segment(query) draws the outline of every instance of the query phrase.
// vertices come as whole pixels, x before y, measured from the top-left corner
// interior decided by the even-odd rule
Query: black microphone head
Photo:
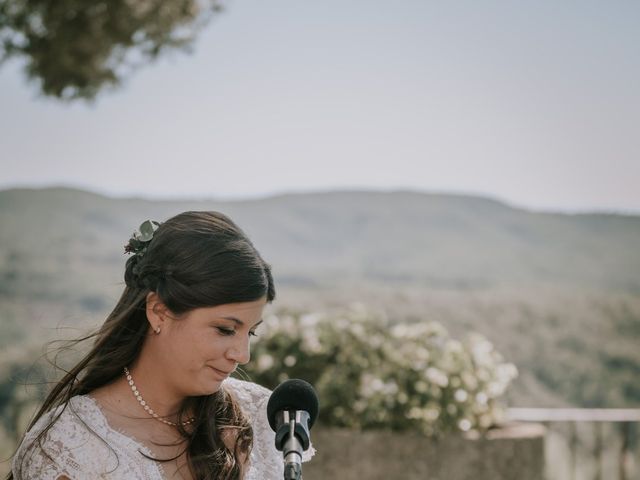
[[[272,393],[267,404],[267,414],[269,423],[274,432],[276,429],[276,415],[279,411],[290,410],[302,410],[308,412],[310,417],[309,422],[309,429],[313,426],[317,416],[319,407],[319,403],[317,395],[312,385],[303,380],[297,379],[289,379],[277,386]]]

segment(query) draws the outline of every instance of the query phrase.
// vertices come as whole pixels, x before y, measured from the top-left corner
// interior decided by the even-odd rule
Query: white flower
[[[503,394],[506,388],[506,385],[498,382],[490,382],[487,387],[488,392],[490,396],[494,398],[499,396]]]
[[[366,401],[362,400],[359,400],[354,403],[354,410],[359,413],[361,413],[365,411],[368,405]]]
[[[383,381],[379,378],[374,378],[371,382],[371,389],[375,392],[383,391],[384,385]]]
[[[485,428],[487,428],[491,426],[493,422],[491,417],[490,415],[484,414],[479,417],[479,423],[480,427]]]
[[[492,344],[487,340],[480,336],[475,336],[472,341],[472,352],[475,362],[480,365],[491,365],[493,362],[492,353],[494,352],[494,348]]]
[[[449,382],[447,375],[442,371],[434,367],[430,367],[426,370],[425,375],[426,379],[435,384],[441,387],[446,387]]]
[[[508,383],[512,380],[517,377],[518,374],[517,369],[514,364],[510,363],[505,363],[498,366],[496,371],[496,375],[499,381],[503,383]]]
[[[317,354],[323,352],[323,347],[320,341],[317,333],[317,329],[313,328],[303,328],[302,333],[302,349],[307,352]]]
[[[455,400],[459,402],[460,403],[462,403],[466,401],[468,397],[468,393],[464,390],[463,389],[459,389],[455,391],[454,396]]]
[[[439,408],[426,408],[424,412],[426,420],[433,421],[434,421],[439,417],[440,413],[440,412]]]
[[[416,391],[420,393],[426,393],[428,390],[428,384],[425,382],[421,380],[420,380],[416,382],[415,387]]]
[[[445,349],[452,353],[458,353],[463,351],[463,347],[462,343],[457,340],[449,339],[445,344]]]
[[[410,419],[421,419],[422,417],[422,409],[421,409],[417,407],[411,407],[411,409],[407,412],[406,417]]]
[[[315,328],[325,316],[321,313],[313,312],[314,313],[309,313],[302,315],[299,320],[300,326],[303,330],[308,329],[310,330]]]
[[[459,429],[466,432],[467,431],[471,429],[472,424],[468,419],[464,418],[458,422]]]
[[[403,323],[399,323],[401,324],[394,325],[390,330],[392,335],[398,338],[404,338],[408,337],[408,333],[409,331],[407,325]]]
[[[475,375],[469,372],[466,371],[461,374],[462,380],[464,385],[467,389],[472,391],[478,388],[478,380]]]
[[[397,384],[395,381],[391,380],[389,381],[384,383],[383,390],[384,393],[391,396],[397,394],[399,389]]]
[[[261,354],[257,361],[257,369],[262,372],[263,371],[269,370],[273,365],[274,364],[274,360],[272,356],[268,354]]]

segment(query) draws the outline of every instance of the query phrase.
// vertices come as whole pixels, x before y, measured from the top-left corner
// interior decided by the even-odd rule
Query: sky
[[[94,103],[63,103],[39,96],[36,84],[27,83],[19,61],[10,61],[0,69],[0,189],[60,185],[79,187],[110,195],[158,198],[256,198],[281,193],[346,189],[448,192],[488,196],[528,209],[577,212],[594,210],[640,213],[640,2],[630,1],[537,1],[533,2],[404,0],[397,2],[370,0],[234,0],[200,33],[192,54],[175,52],[134,73],[116,90],[102,93]]]

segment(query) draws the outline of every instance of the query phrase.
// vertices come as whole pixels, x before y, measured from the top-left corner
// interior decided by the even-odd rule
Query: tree
[[[43,94],[65,100],[92,99],[104,88],[117,85],[136,68],[154,60],[163,52],[170,49],[188,50],[198,32],[221,7],[218,0],[0,0],[0,64],[13,57],[26,57],[25,71],[29,79],[37,81]]]

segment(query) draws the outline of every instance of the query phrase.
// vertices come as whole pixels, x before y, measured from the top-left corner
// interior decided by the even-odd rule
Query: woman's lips
[[[233,372],[226,372],[218,369],[214,367],[210,367],[213,371],[217,373],[222,379],[225,379],[229,377],[229,375]]]

